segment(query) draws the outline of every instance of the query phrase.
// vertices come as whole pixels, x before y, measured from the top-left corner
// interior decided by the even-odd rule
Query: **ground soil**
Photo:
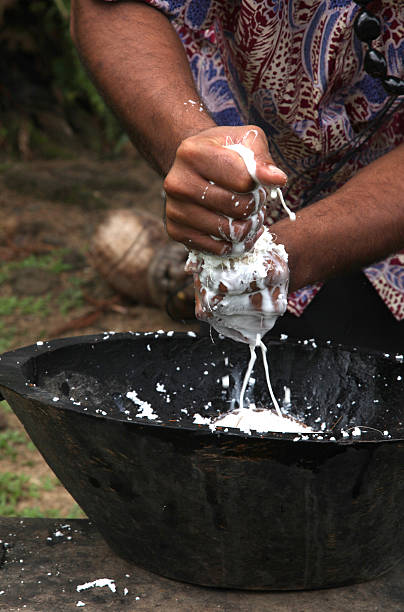
[[[0,352],[32,343],[40,339],[96,333],[106,330],[125,331],[130,330],[141,331],[157,329],[197,329],[197,325],[172,321],[165,311],[147,307],[116,294],[91,266],[87,256],[93,234],[109,210],[121,208],[139,208],[161,216],[162,209],[161,180],[135,152],[125,158],[113,160],[100,160],[86,156],[73,160],[41,160],[26,162],[8,162],[0,165]],[[0,456],[0,472],[12,472],[26,475],[40,487],[40,499],[21,498],[16,507],[17,514],[30,505],[37,507],[45,514],[58,512],[60,516],[71,516],[74,502],[61,485],[45,488],[40,484],[54,477],[39,453],[25,444],[18,444],[16,457]],[[15,416],[0,402],[0,428],[3,420],[3,430],[23,430]],[[51,265],[43,265],[43,256],[51,258]],[[99,303],[111,304],[100,310]]]

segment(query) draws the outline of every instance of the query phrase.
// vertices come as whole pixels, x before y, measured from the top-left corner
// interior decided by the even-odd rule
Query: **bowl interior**
[[[143,334],[110,334],[50,342],[32,349],[32,354],[21,367],[27,381],[49,394],[49,400],[58,405],[98,416],[159,426],[208,429],[205,425],[194,425],[194,414],[212,418],[238,405],[239,393],[250,352],[247,346],[224,339],[199,338],[193,334],[151,332]],[[401,359],[394,356],[350,350],[328,344],[318,345],[313,341],[295,342],[286,340],[268,342],[268,358],[273,389],[280,404],[292,417],[302,420],[318,432],[316,440],[345,439],[340,430],[351,432],[356,427],[361,427],[361,441],[402,438],[404,431],[404,369]],[[246,396],[260,408],[272,407],[265,380],[262,358],[258,358]],[[267,437],[285,437],[285,434],[256,434]],[[229,434],[244,435],[237,430],[231,429]],[[138,417],[141,411],[147,414],[152,417]]]

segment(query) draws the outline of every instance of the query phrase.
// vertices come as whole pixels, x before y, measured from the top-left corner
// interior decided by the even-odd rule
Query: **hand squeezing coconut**
[[[260,192],[265,191],[258,181],[255,172],[254,152],[242,144],[233,144],[226,147],[233,150],[241,156],[251,177],[257,183],[253,193],[255,208],[251,216],[252,224],[251,234],[247,235],[242,241],[238,240],[236,232],[232,232],[233,249],[230,256],[221,256],[191,251],[188,260],[186,268],[194,273],[197,318],[208,322],[220,333],[232,339],[254,345],[259,344],[262,337],[274,326],[276,319],[286,311],[289,273],[287,263],[288,257],[283,245],[276,244],[268,228],[264,226],[260,236],[250,251],[246,251],[246,243],[262,224],[265,212],[265,201],[261,204]],[[234,222],[229,218],[230,229]]]
[[[289,274],[287,253],[283,245],[276,244],[268,228],[264,226],[261,234],[250,251],[246,251],[245,240],[251,238],[250,234],[242,241],[238,241],[235,232],[231,232],[233,241],[233,248],[230,256],[211,255],[195,251],[190,252],[186,267],[194,273],[194,279],[196,299],[196,314],[199,319],[209,322],[218,332],[232,339],[249,344],[251,355],[240,394],[238,410],[220,417],[212,426],[239,427],[247,432],[258,427],[255,412],[243,406],[244,396],[256,358],[255,347],[260,346],[262,353],[268,388],[277,413],[276,417],[268,410],[260,413],[262,431],[307,431],[306,426],[283,416],[272,390],[270,381],[265,346],[261,338],[274,326],[276,319],[286,311]],[[253,192],[255,207],[252,216],[252,231],[256,231],[265,214],[265,201],[261,204],[260,192],[265,191],[256,178],[254,152],[241,144],[233,144],[226,147],[235,151],[241,156],[256,187]],[[296,217],[285,205],[280,190],[276,188],[274,196],[279,197],[292,221]],[[232,230],[232,219],[228,220]]]

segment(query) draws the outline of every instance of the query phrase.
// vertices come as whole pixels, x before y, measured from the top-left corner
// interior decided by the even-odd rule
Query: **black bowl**
[[[275,393],[282,403],[285,386],[291,388],[292,414],[320,431],[316,434],[303,435],[274,433],[246,435],[235,429],[210,431],[209,426],[193,424],[193,415],[215,416],[233,403],[248,356],[248,348],[232,341],[201,339],[192,334],[153,333],[145,334],[109,334],[51,341],[10,352],[0,357],[0,390],[53,470],[93,522],[116,553],[148,569],[168,577],[209,586],[255,589],[304,589],[321,588],[368,580],[386,572],[404,556],[404,533],[401,527],[404,513],[404,371],[402,357],[344,349],[327,344],[317,347],[315,342],[269,342],[269,357]],[[258,405],[270,405],[261,364],[255,370],[256,383],[248,395]],[[157,417],[153,420],[138,417],[141,400],[150,403]],[[128,390],[137,392],[137,404],[125,397]],[[230,388],[223,387],[223,376],[230,374]],[[361,437],[352,436],[360,425]]]

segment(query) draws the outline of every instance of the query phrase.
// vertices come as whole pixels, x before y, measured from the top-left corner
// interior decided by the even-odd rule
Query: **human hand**
[[[262,233],[265,214],[265,195],[261,194],[258,207],[250,192],[258,186],[251,177],[243,160],[237,152],[226,148],[226,145],[240,143],[253,151],[256,163],[256,178],[263,186],[273,187],[285,184],[287,177],[274,163],[269,153],[267,140],[263,131],[255,126],[247,126],[237,127],[228,126],[210,128],[184,140],[178,148],[174,163],[165,180],[164,187],[166,194],[166,220],[167,232],[173,239],[183,243],[190,249],[221,255],[232,255],[234,251],[234,244],[244,242],[247,252]]]
[[[196,305],[195,311],[198,319],[210,323],[219,333],[238,341],[254,343],[258,332],[262,336],[273,327],[277,318],[286,311],[289,274],[286,253],[283,246],[273,243],[271,233],[266,228],[264,236],[257,242],[254,252],[254,262],[252,262],[253,253],[249,253],[237,259],[225,259],[222,265],[208,255],[200,254],[188,260],[187,269],[193,272],[194,278]]]

